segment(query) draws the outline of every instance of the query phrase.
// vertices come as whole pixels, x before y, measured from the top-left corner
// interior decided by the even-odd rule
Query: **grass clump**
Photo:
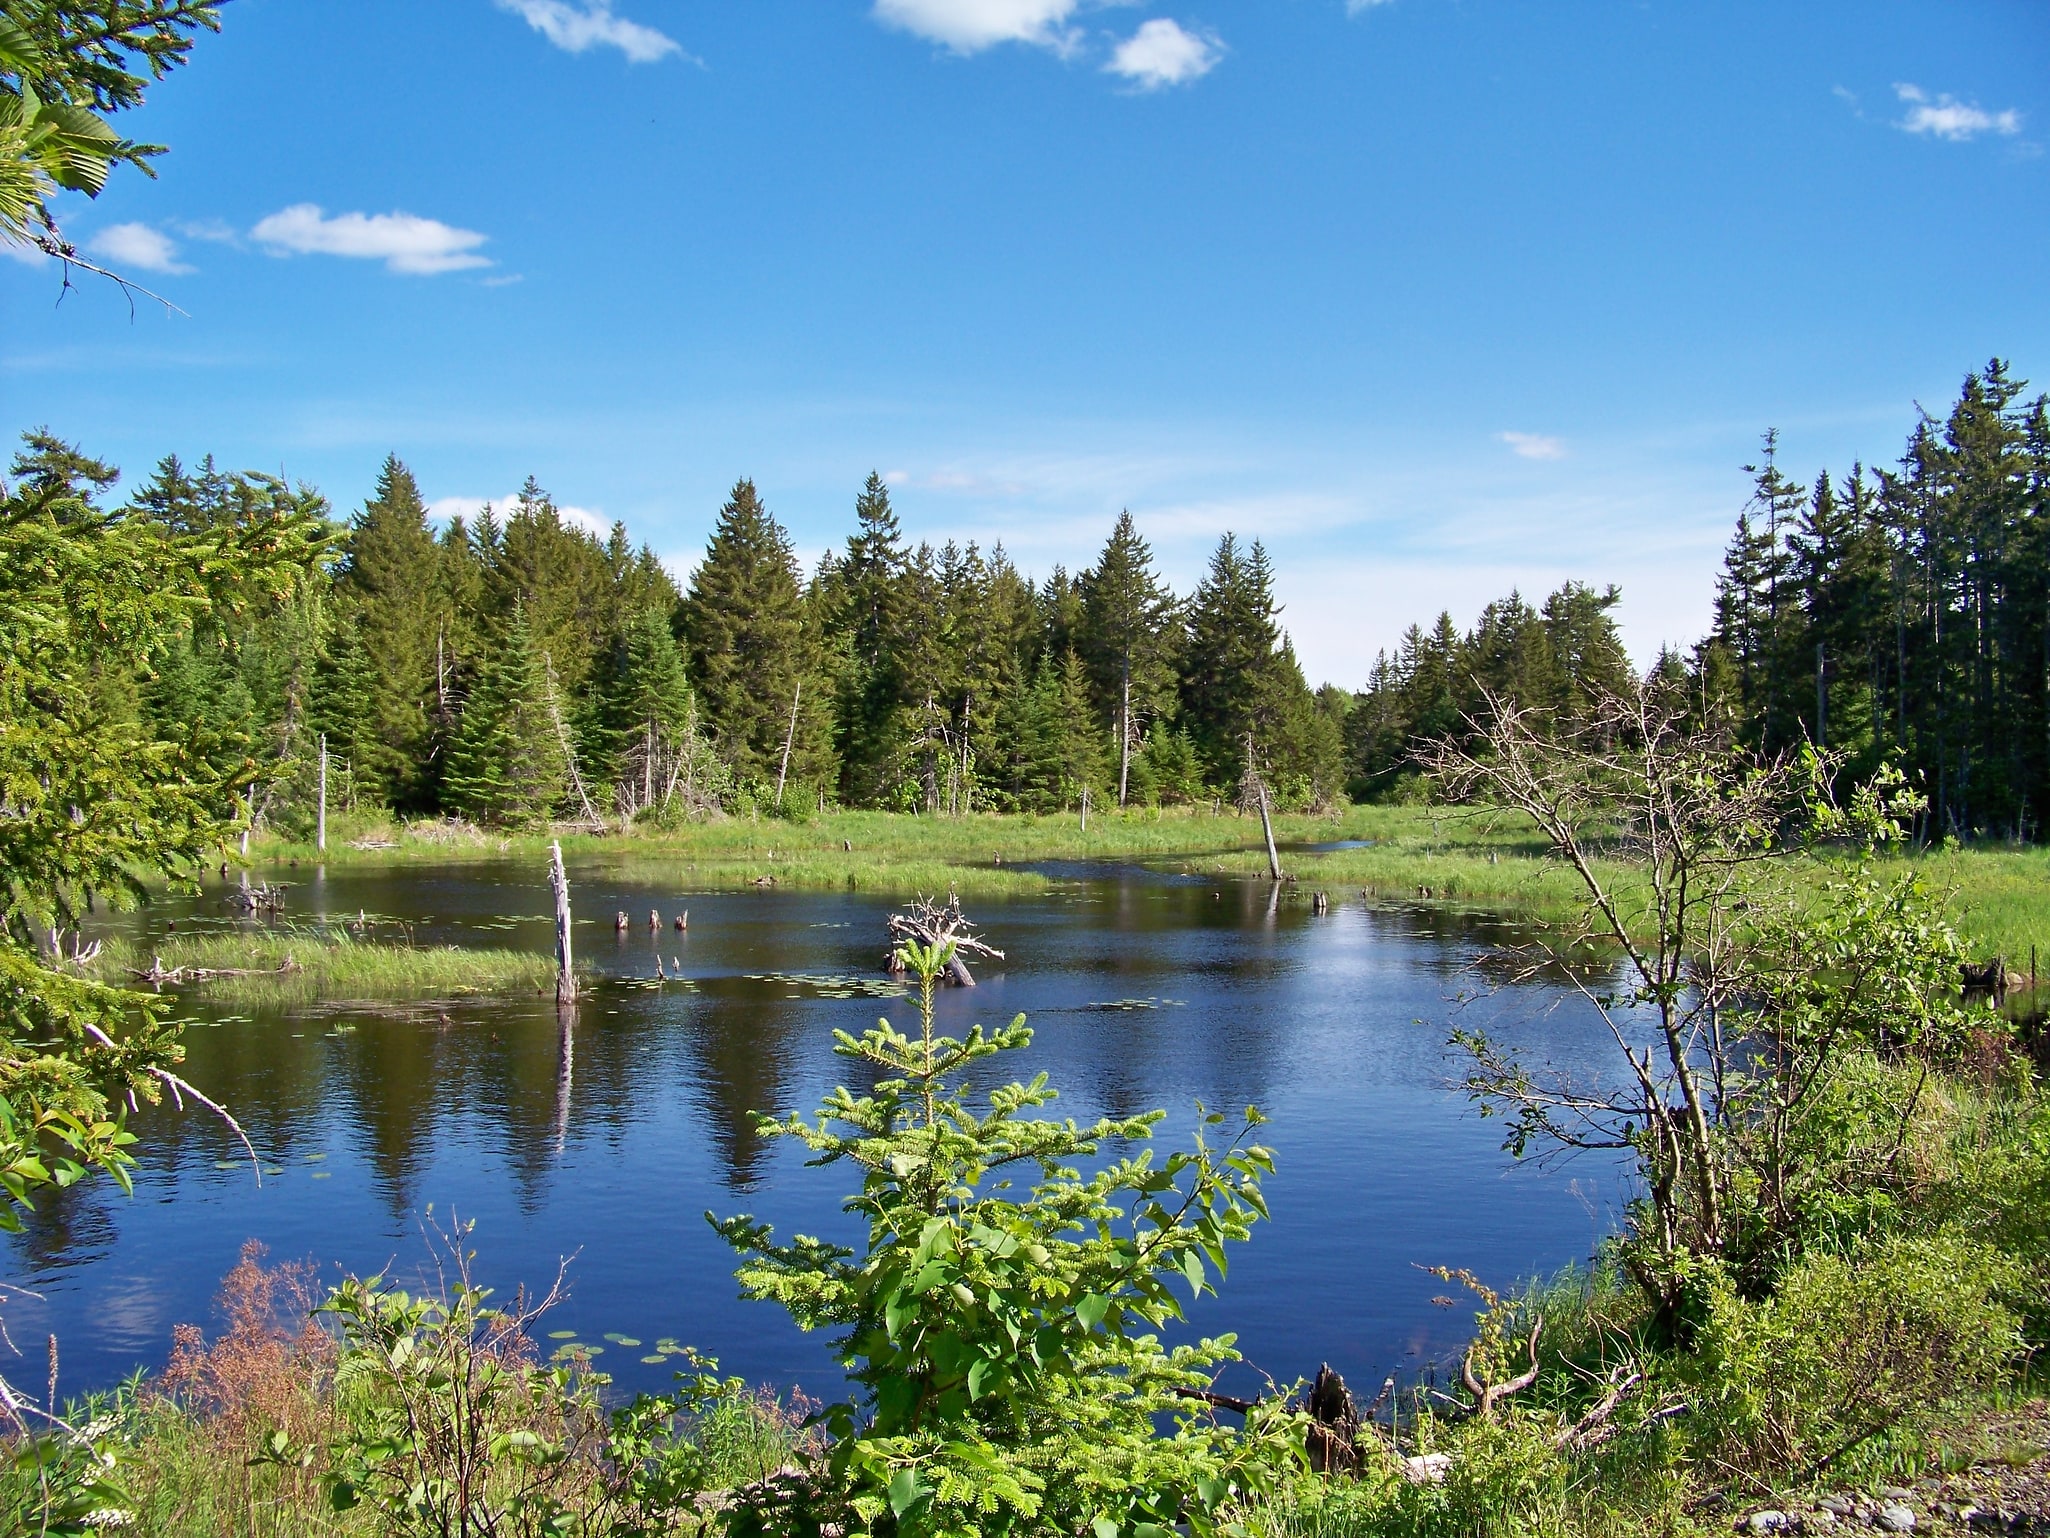
[[[422,947],[356,940],[343,930],[305,928],[247,933],[164,935],[145,944],[126,942],[108,947],[93,964],[103,980],[132,985],[154,966],[166,972],[206,972],[215,974],[167,984],[222,1002],[248,1006],[290,1007],[328,1001],[552,992],[556,972],[553,956],[507,950],[448,946]]]

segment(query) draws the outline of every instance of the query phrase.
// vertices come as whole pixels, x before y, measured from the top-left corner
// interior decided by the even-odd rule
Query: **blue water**
[[[546,1283],[568,1256],[571,1297],[548,1327],[691,1342],[748,1378],[829,1393],[839,1381],[821,1340],[800,1335],[773,1306],[738,1299],[729,1254],[703,1215],[751,1212],[789,1231],[848,1237],[839,1172],[803,1169],[801,1149],[754,1135],[749,1113],[808,1111],[851,1067],[832,1054],[832,1029],[916,1020],[907,1000],[844,995],[881,986],[886,902],[856,893],[690,893],[684,873],[573,868],[581,956],[602,978],[578,1011],[566,1054],[552,999],[455,999],[397,1006],[332,1005],[243,1019],[191,997],[187,1076],[239,1115],[275,1174],[258,1184],[227,1133],[206,1114],[147,1111],[134,1198],[101,1181],[53,1200],[9,1246],[7,1278],[42,1295],[6,1305],[6,1325],[40,1366],[44,1336],[59,1335],[65,1390],[100,1386],[164,1360],[175,1323],[208,1323],[217,1282],[252,1236],[279,1258],[415,1277],[426,1221],[472,1220],[480,1275],[501,1289]],[[1222,1293],[1192,1310],[1193,1328],[1236,1332],[1251,1366],[1286,1382],[1328,1360],[1358,1383],[1425,1363],[1461,1342],[1472,1315],[1430,1301],[1447,1289],[1420,1265],[1460,1265],[1503,1287],[1588,1256],[1627,1196],[1619,1164],[1594,1158],[1547,1170],[1512,1165],[1457,1086],[1449,1025],[1484,1026],[1559,1064],[1592,1072],[1614,1046],[1565,988],[1532,982],[1459,1003],[1479,985],[1467,963],[1506,934],[1485,915],[1348,898],[1323,917],[1257,883],[1081,869],[1043,896],[970,905],[1007,960],[978,968],[980,987],[940,995],[942,1029],[1026,1014],[1037,1034],[1014,1074],[1048,1071],[1077,1118],[1168,1108],[1163,1141],[1185,1140],[1195,1106],[1262,1108],[1279,1170],[1267,1188],[1274,1216],[1236,1256]],[[393,875],[283,872],[292,923],[363,915],[371,933],[547,951],[549,898],[537,871],[470,867]],[[120,921],[144,930],[234,922],[217,890]],[[615,1345],[599,1360],[626,1387],[662,1387],[668,1372]],[[652,990],[655,948],[690,984]],[[625,937],[613,934],[614,910],[634,915]]]

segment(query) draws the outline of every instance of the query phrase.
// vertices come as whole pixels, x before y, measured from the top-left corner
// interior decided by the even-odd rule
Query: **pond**
[[[729,1253],[704,1218],[750,1211],[781,1231],[848,1237],[842,1171],[804,1169],[801,1149],[754,1134],[750,1114],[806,1112],[854,1066],[833,1055],[832,1031],[917,1018],[880,971],[889,901],[860,892],[693,892],[685,866],[572,866],[580,959],[599,975],[565,1044],[552,999],[462,999],[237,1013],[188,997],[188,1077],[242,1119],[268,1170],[260,1185],[228,1134],[205,1113],[145,1110],[134,1198],[99,1180],[47,1203],[11,1245],[7,1277],[41,1296],[7,1303],[8,1329],[33,1360],[5,1370],[40,1381],[44,1337],[59,1336],[64,1390],[104,1386],[166,1357],[174,1324],[210,1321],[216,1284],[251,1237],[278,1258],[418,1278],[426,1223],[471,1222],[480,1278],[502,1290],[547,1283],[568,1256],[570,1297],[548,1324],[606,1349],[598,1362],[628,1388],[666,1386],[668,1366],[641,1360],[664,1337],[696,1345],[749,1379],[831,1393],[839,1382],[822,1339],[799,1334],[776,1307],[738,1299]],[[1259,1105],[1279,1167],[1267,1189],[1274,1215],[1236,1255],[1221,1294],[1191,1311],[1194,1329],[1236,1332],[1248,1361],[1228,1382],[1289,1381],[1329,1360],[1358,1385],[1420,1370],[1464,1341],[1471,1310],[1432,1302],[1450,1289],[1419,1266],[1463,1266],[1501,1287],[1587,1257],[1628,1196],[1621,1165],[1594,1157],[1551,1169],[1512,1165],[1457,1086],[1449,1025],[1487,1028],[1562,1066],[1600,1067],[1610,1039],[1559,983],[1525,982],[1476,997],[1471,958],[1512,933],[1488,913],[1335,894],[1329,915],[1260,883],[1066,865],[1045,894],[969,905],[1004,961],[978,967],[980,986],[941,993],[943,1030],[1025,1014],[1036,1036],[1010,1073],[1047,1072],[1077,1119],[1166,1107],[1161,1141],[1185,1142],[1197,1102],[1233,1113]],[[472,865],[437,870],[286,872],[288,922],[355,919],[383,938],[548,950],[550,901],[541,871]],[[136,933],[234,924],[222,887],[111,920]]]

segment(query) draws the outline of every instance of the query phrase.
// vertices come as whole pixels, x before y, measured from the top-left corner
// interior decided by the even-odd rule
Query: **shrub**
[[[2020,1347],[2017,1320],[1998,1300],[2016,1285],[2014,1264],[1991,1248],[1951,1232],[1889,1239],[1853,1256],[1813,1255],[1786,1273],[1775,1296],[1761,1302],[1741,1298],[1720,1276],[1709,1283],[1709,1304],[1696,1355],[1674,1363],[1695,1390],[1694,1419],[1703,1451],[1728,1470],[1749,1474],[1802,1471],[1824,1466],[1864,1439],[1986,1386],[2010,1363]]]

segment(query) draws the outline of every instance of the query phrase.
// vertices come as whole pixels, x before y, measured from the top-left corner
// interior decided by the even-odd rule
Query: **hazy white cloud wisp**
[[[1156,18],[1145,21],[1133,36],[1119,44],[1106,68],[1136,84],[1143,91],[1189,83],[1210,72],[1223,55],[1223,46],[1214,36],[1188,31],[1172,19]]]
[[[1963,142],[1989,131],[2005,136],[2017,135],[2021,129],[2021,114],[2012,108],[1991,114],[1974,103],[1962,102],[1945,92],[1932,97],[1913,83],[1897,83],[1894,88],[1897,96],[1907,107],[1906,115],[1895,125],[1907,132],[1931,136],[1955,142]]]
[[[874,0],[873,16],[879,21],[968,55],[1005,42],[1019,42],[1066,51],[1075,40],[1066,23],[1077,7],[1078,0]]]
[[[475,248],[487,242],[488,236],[403,212],[369,215],[356,211],[327,218],[318,204],[296,204],[261,220],[250,232],[253,239],[276,254],[321,254],[383,261],[391,272],[416,275],[431,275],[492,265]]]
[[[1506,430],[1498,435],[1499,440],[1508,445],[1518,457],[1536,460],[1556,460],[1566,458],[1567,451],[1563,440],[1555,436]]]
[[[613,14],[610,0],[583,0],[582,5],[569,0],[494,0],[500,9],[519,16],[554,46],[569,53],[582,53],[594,47],[614,47],[633,63],[651,63],[684,51],[675,40],[655,29]]]
[[[110,225],[87,241],[87,250],[120,268],[138,269],[168,275],[188,274],[195,269],[177,260],[178,246],[167,235],[149,225],[137,222]]]

